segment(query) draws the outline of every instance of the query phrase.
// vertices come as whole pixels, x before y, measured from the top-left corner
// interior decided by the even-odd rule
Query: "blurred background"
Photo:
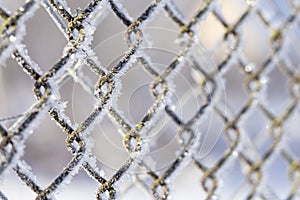
[[[270,39],[273,30],[280,27],[293,11],[290,1],[280,0],[253,1],[239,0],[216,0],[216,12],[220,13],[227,24],[231,26],[237,22],[249,7],[253,5],[259,8],[272,25],[266,26],[254,10],[236,29],[242,44],[240,48],[236,48],[237,39],[230,35],[225,39],[226,28],[211,11],[195,28],[199,32],[197,45],[193,50],[197,54],[207,69],[216,69],[231,51],[247,60],[246,66],[241,65],[237,57],[225,65],[226,71],[217,79],[219,83],[221,107],[233,116],[237,115],[251,94],[245,89],[245,83],[249,75],[248,71],[258,71],[272,54]],[[46,187],[56,177],[71,159],[71,155],[65,147],[66,134],[46,114],[32,135],[27,139],[25,152],[23,158],[31,167],[39,182]],[[22,115],[36,101],[32,90],[34,83],[22,70],[14,59],[10,58],[4,63],[0,63],[0,124],[9,128],[16,120],[18,115]],[[49,70],[61,56],[67,41],[44,8],[41,5],[32,18],[26,21],[26,35],[23,41],[27,48],[30,56],[40,67],[45,72]],[[122,87],[116,107],[131,124],[137,124],[155,101],[149,89],[153,79],[137,62],[130,69],[121,79]],[[159,12],[144,30],[152,44],[145,52],[151,59],[155,67],[161,71],[167,67],[183,47],[177,42],[179,27],[163,12]],[[123,146],[119,128],[106,116],[91,134],[95,144],[93,151],[97,158],[99,167],[110,177],[129,156]],[[124,39],[126,28],[111,10],[105,19],[100,23],[95,32],[92,47],[104,68],[111,69],[129,48]],[[149,132],[149,152],[145,158],[158,173],[162,173],[176,157],[181,149],[176,136],[179,127],[164,113],[158,122]],[[190,62],[186,62],[180,71],[176,71],[172,83],[173,91],[172,104],[176,113],[186,121],[194,115],[203,102],[198,87],[201,77],[193,68]],[[198,154],[205,166],[212,167],[229,147],[224,137],[224,121],[214,112],[209,112],[206,117],[196,129],[201,135],[201,145]],[[260,99],[272,112],[276,116],[280,116],[288,107],[293,98],[289,90],[291,78],[285,75],[276,60],[271,69],[265,73],[263,79],[265,85],[264,99]],[[217,175],[219,180],[217,194],[218,199],[243,199],[250,187],[245,176],[245,171],[238,158],[233,158]],[[67,102],[65,111],[73,123],[79,123],[87,117],[94,107],[96,99],[70,78],[59,90],[62,102]],[[272,141],[268,135],[271,122],[261,111],[257,105],[238,123],[242,130],[251,140],[259,154],[263,154]],[[287,175],[289,164],[282,156],[277,155],[262,170],[265,175],[263,181],[267,188],[279,199],[283,199],[289,194],[292,184]],[[191,163],[174,178],[172,188],[174,190],[173,199],[205,199],[205,194],[200,182],[203,173]],[[55,198],[59,199],[94,199],[98,186],[82,169],[74,178]],[[288,60],[293,71],[298,71],[299,55],[299,19],[284,34],[284,44],[279,57]],[[300,156],[298,149],[300,142],[297,126],[299,119],[299,108],[295,107],[293,114],[284,123],[284,134],[281,144],[298,161]],[[12,171],[1,178],[0,189],[11,199],[33,199],[36,195],[26,187]],[[146,199],[153,199],[140,187],[134,184],[129,175],[119,186],[123,194],[121,199],[139,199],[141,195]],[[151,4],[150,0],[126,0],[120,1],[135,20]],[[201,0],[195,1],[174,0],[175,4],[180,8],[186,19],[191,19],[194,14],[206,2]],[[24,0],[0,0],[0,4],[13,12],[26,2]],[[68,0],[67,2],[74,14],[87,5],[90,0]],[[98,77],[85,66],[81,69],[94,86]]]

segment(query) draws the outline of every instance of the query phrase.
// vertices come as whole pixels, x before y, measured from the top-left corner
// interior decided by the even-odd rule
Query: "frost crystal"
[[[290,199],[297,196],[299,182],[296,175],[299,168],[297,157],[292,147],[299,145],[293,126],[298,123],[300,91],[298,63],[299,29],[299,1],[244,0],[233,5],[224,5],[225,1],[209,0],[184,5],[179,2],[168,0],[157,0],[135,3],[113,0],[91,0],[83,7],[76,9],[76,13],[68,6],[74,2],[62,0],[28,0],[12,12],[1,6],[14,4],[0,2],[1,33],[0,44],[0,64],[8,67],[8,78],[5,73],[2,79],[11,81],[7,86],[7,96],[20,99],[20,105],[11,105],[10,101],[1,102],[0,112],[26,105],[28,99],[15,86],[15,81],[23,81],[23,77],[19,75],[17,80],[10,73],[22,73],[31,81],[33,102],[25,112],[0,125],[1,145],[0,162],[0,180],[11,177],[6,173],[14,171],[24,184],[25,189],[32,190],[38,195],[37,199],[52,199],[69,184],[81,169],[95,182],[97,199],[116,199],[137,184],[156,199],[168,199],[172,197],[172,183],[177,175],[184,174],[178,178],[187,184],[185,175],[192,175],[189,170],[182,172],[189,165],[194,165],[194,170],[199,170],[197,189],[205,199],[223,199],[223,190],[249,200],[258,197],[270,199]],[[36,130],[38,124],[45,115],[65,133],[65,143],[71,157],[45,188],[39,186],[29,164],[36,166],[31,158],[28,164],[21,160],[31,142],[26,141],[31,134],[40,135]],[[65,37],[66,44],[60,57],[51,63],[44,73],[34,59],[34,50],[28,51],[23,42],[28,19],[41,4]],[[140,104],[132,105],[140,117],[136,124],[130,123],[127,111],[127,88],[137,89],[136,80],[143,81],[139,75],[126,77],[130,69],[136,65],[147,74],[150,97],[142,96],[140,102],[147,105],[145,113],[140,113]],[[86,96],[79,97],[83,119],[75,125],[70,115],[71,101],[62,100],[73,92],[66,89],[73,80],[94,102],[94,107],[85,102]],[[109,31],[122,32],[127,46],[117,45],[108,47],[98,55],[93,49],[94,38],[103,42],[103,37],[115,34]],[[94,141],[104,136],[96,129],[99,124],[106,126],[106,119],[110,120],[117,129],[104,129],[114,142],[125,147],[122,155],[108,149],[104,140]],[[277,100],[280,95],[272,85],[277,79],[278,74],[284,76],[288,84],[283,86],[287,90],[286,101],[281,102],[283,109],[274,109],[272,104],[278,104]],[[238,166],[237,178],[246,181],[239,193],[231,184],[226,182],[226,178],[232,178],[231,172]],[[286,188],[277,191],[275,183],[271,185],[278,194],[274,194],[267,186],[273,177],[290,181]],[[173,38],[167,34],[152,35],[151,22],[161,28],[178,32],[178,38]],[[98,166],[98,153],[120,164],[111,170],[104,161]],[[34,45],[39,54],[49,55],[48,46]],[[108,54],[114,58],[113,66],[102,65],[110,61],[103,58]],[[37,41],[29,36],[26,40],[28,46]],[[178,80],[181,76],[189,83],[188,88]],[[266,30],[253,37],[251,30]],[[110,20],[119,20],[119,26],[114,27]],[[5,199],[6,191],[0,191],[0,198]],[[167,164],[162,162],[172,156],[172,160]],[[243,77],[231,73],[239,70]],[[160,51],[154,51],[153,46],[160,46]],[[93,146],[100,143],[99,147],[95,153]],[[170,57],[162,55],[162,51],[170,53]],[[242,92],[234,90],[238,87],[246,89]],[[116,50],[121,50],[121,55],[114,55]],[[102,33],[95,35],[96,29],[100,29]],[[130,13],[139,10],[135,17]],[[212,33],[220,27],[218,34]],[[4,63],[10,55],[11,61]],[[51,141],[56,134],[50,134]],[[123,85],[128,78],[128,85]],[[146,7],[139,9],[140,4]],[[85,188],[79,188],[80,193]]]

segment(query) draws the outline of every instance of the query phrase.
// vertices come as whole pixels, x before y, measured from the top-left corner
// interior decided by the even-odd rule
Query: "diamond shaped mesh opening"
[[[5,0],[0,3],[0,155],[0,199],[138,199],[142,198],[155,199],[300,199],[300,162],[297,148],[300,143],[297,125],[299,119],[300,77],[298,63],[300,2],[296,0],[203,0],[192,3],[182,0],[125,1],[109,0],[87,0],[80,2],[60,0],[43,0],[11,1]]]

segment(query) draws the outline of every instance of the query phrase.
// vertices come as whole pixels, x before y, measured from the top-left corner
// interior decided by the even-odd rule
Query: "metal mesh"
[[[3,116],[0,122],[1,144],[1,162],[0,173],[3,181],[12,172],[25,183],[28,189],[34,192],[37,199],[51,199],[64,190],[63,185],[71,184],[78,173],[83,171],[97,183],[96,199],[109,199],[122,198],[125,190],[120,189],[124,183],[130,188],[139,185],[155,199],[164,199],[171,198],[173,181],[187,169],[193,168],[200,172],[192,174],[201,182],[197,185],[201,194],[185,194],[192,199],[299,199],[300,167],[298,150],[299,140],[297,125],[299,118],[298,102],[300,95],[298,63],[299,33],[299,14],[300,5],[298,1],[250,1],[224,1],[210,0],[200,1],[190,17],[181,10],[181,5],[191,3],[167,0],[156,0],[149,3],[137,17],[131,17],[130,11],[126,11],[126,2],[120,3],[113,0],[96,0],[89,2],[85,8],[77,9],[76,14],[64,0],[29,0],[13,13],[0,4],[1,26],[0,61],[3,66],[10,67],[8,60],[10,55],[20,66],[16,70],[25,72],[31,79],[35,101],[24,113],[14,116]],[[43,124],[38,124],[42,117],[51,118],[66,135],[66,146],[72,157],[58,175],[47,185],[39,183],[30,167],[31,163],[24,160],[28,139],[34,135],[41,137],[36,129]],[[24,43],[26,21],[35,17],[35,12],[41,9],[45,10],[68,41],[61,56],[50,69],[44,70],[33,60]],[[151,81],[147,86],[153,98],[151,105],[138,121],[134,123],[118,108],[123,79],[137,63]],[[94,150],[93,140],[93,129],[107,119],[119,130],[111,132],[121,136],[128,157],[110,174],[105,174]],[[125,39],[127,46],[125,53],[114,61],[111,66],[104,65],[92,46],[95,31],[102,28],[102,23],[109,14],[114,14],[121,23],[124,31],[121,35]],[[155,55],[151,54],[151,35],[146,26],[160,17],[161,12],[177,29],[179,47],[165,66],[159,68],[152,60]],[[155,147],[149,145],[160,141],[151,141],[149,134],[157,125],[164,116],[177,128],[172,129],[177,147],[175,158],[168,161],[167,165],[160,169],[153,167],[146,157]],[[93,100],[95,105],[84,119],[77,123],[66,113],[61,90],[69,82],[75,82],[86,91]],[[182,108],[189,114],[179,114],[174,98],[179,86],[175,83],[187,68],[188,72],[185,79],[194,81],[193,89],[197,91],[195,104],[190,103]],[[208,130],[205,135],[200,127],[207,126],[206,117],[215,118],[222,124],[220,134],[215,136]],[[201,150],[207,143],[213,151],[202,157]],[[2,188],[0,194],[1,199],[10,199]],[[90,76],[96,76],[95,82],[89,80]],[[81,105],[88,108],[87,103],[82,100]],[[231,7],[230,14],[226,13],[227,6]],[[114,46],[106,50],[113,53]],[[116,156],[111,152],[104,152],[111,156]],[[160,36],[165,40],[170,39],[166,36]],[[175,188],[178,193],[183,187]],[[124,181],[129,174],[130,181]]]

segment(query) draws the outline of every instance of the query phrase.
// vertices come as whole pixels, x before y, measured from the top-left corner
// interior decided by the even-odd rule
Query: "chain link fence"
[[[25,190],[30,192],[29,198],[43,199],[64,198],[59,195],[70,189],[78,198],[85,188],[93,189],[92,197],[98,199],[133,199],[138,197],[160,199],[299,199],[300,172],[299,149],[300,140],[298,132],[300,86],[298,65],[299,61],[299,16],[300,2],[296,0],[269,0],[263,1],[247,0],[206,0],[195,2],[173,0],[133,1],[97,0],[91,1],[29,0],[25,2],[4,1],[0,3],[1,28],[0,57],[1,68],[0,87],[1,178],[0,199],[8,199],[17,194],[17,199],[26,199]],[[44,174],[53,174],[44,181]],[[10,180],[22,182],[21,186]],[[41,36],[46,42],[40,41]]]

